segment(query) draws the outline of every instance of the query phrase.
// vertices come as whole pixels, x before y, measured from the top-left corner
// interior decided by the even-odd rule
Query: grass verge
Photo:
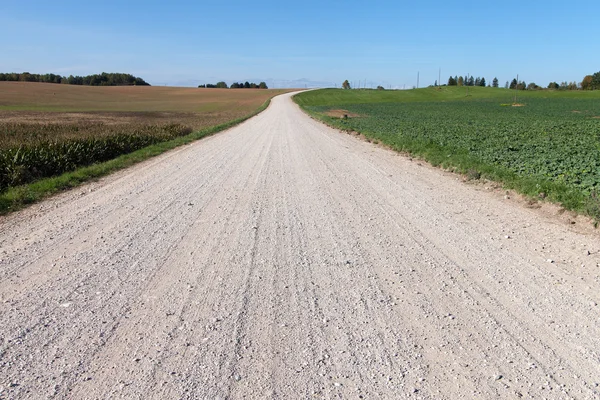
[[[243,122],[265,110],[269,105],[271,100],[269,99],[254,112],[244,117],[211,127],[168,141],[155,144],[105,162],[95,164],[62,174],[58,176],[39,180],[35,182],[10,188],[0,194],[0,215],[16,211],[66,189],[73,188],[91,180],[102,177],[173,149],[230,128]]]

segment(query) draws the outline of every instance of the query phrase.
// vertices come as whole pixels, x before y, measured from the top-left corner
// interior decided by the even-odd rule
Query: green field
[[[465,87],[444,87],[402,91],[349,90],[331,89],[307,92],[295,96],[296,102],[309,113],[337,128],[363,133],[368,139],[381,142],[397,150],[408,152],[441,166],[465,173],[472,178],[482,177],[498,181],[527,195],[546,198],[562,204],[567,208],[588,213],[599,218],[600,211],[596,195],[600,190],[600,91],[518,91],[517,106],[513,105],[515,92],[504,89],[470,87],[468,97]],[[349,118],[339,118],[346,113]]]

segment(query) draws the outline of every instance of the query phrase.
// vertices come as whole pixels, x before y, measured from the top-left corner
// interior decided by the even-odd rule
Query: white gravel
[[[281,95],[266,111],[234,129],[179,149],[0,220],[0,399],[241,399],[352,398],[377,399],[600,398],[600,242],[596,233],[582,233],[550,216],[503,199],[504,195],[458,181],[454,176],[328,128],[304,115],[287,95]]]

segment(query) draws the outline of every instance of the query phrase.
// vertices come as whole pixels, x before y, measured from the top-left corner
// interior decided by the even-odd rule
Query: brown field
[[[124,87],[97,87],[24,82],[0,82],[0,132],[2,125],[9,123],[36,124],[98,124],[103,126],[148,124],[149,125],[178,123],[188,126],[195,130],[220,124],[250,114],[272,96],[291,90],[232,89],[207,89],[193,88],[132,86]]]
[[[99,87],[22,82],[0,82],[0,111],[48,111],[81,112],[99,111],[110,112],[187,112],[198,113],[224,111],[232,108],[253,110],[276,93],[284,93],[292,90],[229,89],[211,89],[147,86],[107,87]]]
[[[177,88],[173,87],[98,87],[22,82],[0,82],[0,190],[34,181],[40,178],[52,176],[94,163],[106,161],[156,143],[171,140],[207,128],[227,123],[250,115],[273,96],[290,90]]]

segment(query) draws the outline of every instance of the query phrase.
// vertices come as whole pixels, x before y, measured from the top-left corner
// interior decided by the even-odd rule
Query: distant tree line
[[[62,84],[82,85],[95,86],[128,86],[132,85],[145,86],[151,86],[141,78],[129,74],[121,73],[105,73],[83,76],[76,76],[70,75],[69,77],[53,74],[32,74],[27,71],[22,73],[0,73],[0,81],[36,82]]]
[[[580,83],[576,82],[561,82],[560,84],[556,82],[550,82],[546,89],[557,90],[600,90],[600,71],[592,75],[586,75]],[[447,83],[447,86],[486,86],[486,82],[485,78],[476,78],[472,76],[450,76]],[[511,81],[507,81],[503,87],[507,89],[520,90],[543,90],[544,88],[532,82],[528,84],[523,81],[517,81],[516,78]],[[495,77],[492,81],[491,85],[487,84],[488,87],[499,88],[499,80]],[[437,80],[435,85],[437,87]]]
[[[268,89],[268,85],[264,82],[260,82],[259,84],[247,82],[241,83],[235,82],[228,86],[226,82],[221,81],[214,84],[202,84],[197,87],[202,88],[223,88],[228,89],[226,88],[237,89],[245,88],[256,89]]]
[[[200,85],[197,87],[202,88],[228,88],[228,86],[224,81],[223,83],[222,81],[215,84],[208,84]]]
[[[468,76],[463,77],[461,76],[453,76],[455,77],[450,76],[448,80],[447,86],[486,86],[486,82],[485,78],[480,77]],[[496,82],[497,84],[497,79]]]

